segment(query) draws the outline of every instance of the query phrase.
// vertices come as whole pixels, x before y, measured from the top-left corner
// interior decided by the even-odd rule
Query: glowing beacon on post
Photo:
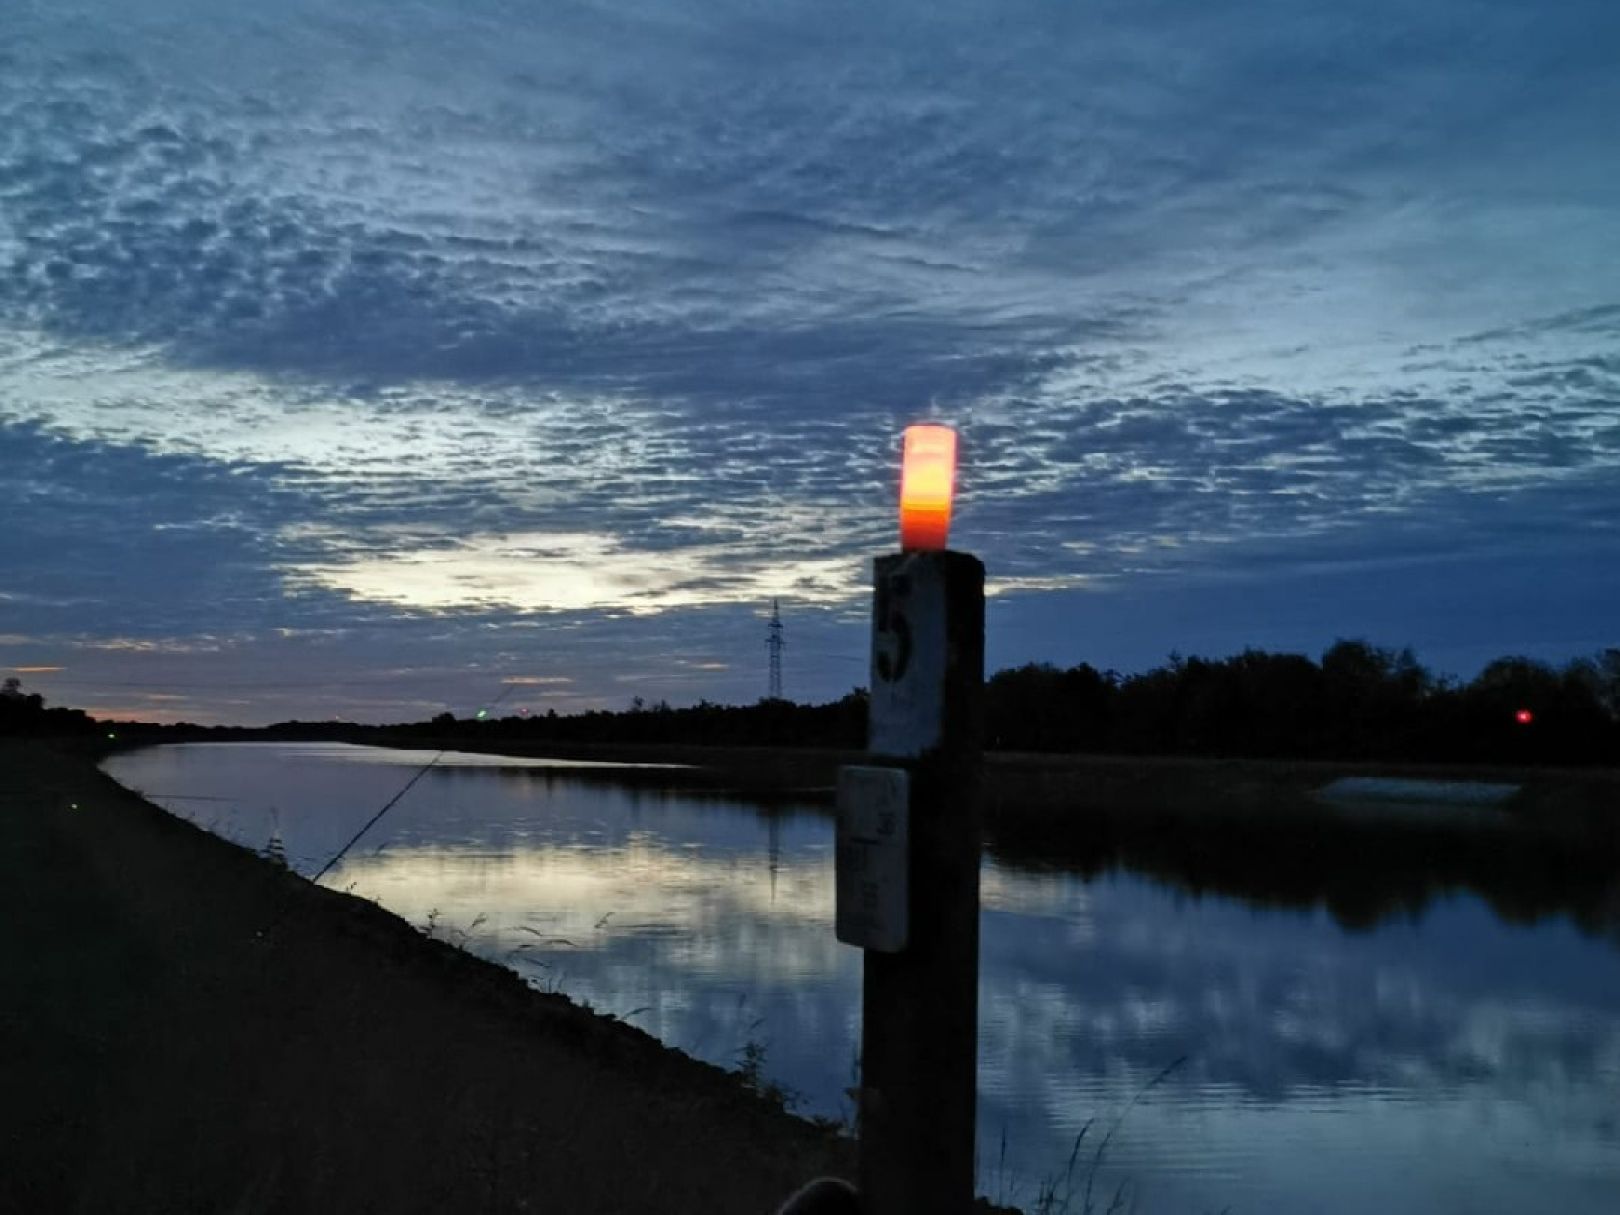
[[[956,465],[957,435],[950,427],[934,424],[911,425],[904,431],[900,513],[902,550],[945,550],[949,532]]]

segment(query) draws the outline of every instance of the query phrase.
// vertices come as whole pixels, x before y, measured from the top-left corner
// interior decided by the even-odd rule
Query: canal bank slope
[[[852,1168],[851,1146],[785,1114],[726,1073],[663,1047],[643,1032],[527,987],[514,974],[424,937],[370,903],[320,888],[162,812],[101,775],[90,757],[34,741],[0,741],[0,1050],[7,1067],[0,1102],[0,1211],[641,1211],[766,1212],[810,1176]]]

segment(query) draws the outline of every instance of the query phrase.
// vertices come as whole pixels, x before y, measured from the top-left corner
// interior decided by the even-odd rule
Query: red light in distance
[[[1530,725],[1534,720],[1534,715],[1531,710],[1524,708],[1517,710],[1514,716],[1517,723],[1521,725]]]

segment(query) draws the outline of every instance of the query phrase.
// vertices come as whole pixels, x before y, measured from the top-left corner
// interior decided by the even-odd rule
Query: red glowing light
[[[1514,716],[1517,723],[1521,725],[1528,725],[1532,723],[1534,719],[1532,711],[1526,708],[1522,708],[1517,710]]]
[[[904,432],[901,495],[901,548],[907,550],[938,550],[946,547],[950,523],[958,437],[950,427],[924,423],[908,427]]]

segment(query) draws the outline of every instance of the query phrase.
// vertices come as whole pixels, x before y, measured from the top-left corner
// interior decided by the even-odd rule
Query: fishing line
[[[309,881],[315,885],[343,858],[359,839],[405,796],[409,791],[446,753],[446,749],[441,749],[428,762],[414,772],[410,778],[322,867]],[[270,944],[274,935],[294,909],[294,903],[289,899],[284,899],[279,912],[264,928],[255,934],[255,939],[264,944]]]
[[[406,795],[409,791],[446,754],[442,748],[434,757],[414,773],[404,786],[377,811],[309,881],[315,884],[340,861],[360,838]]]
[[[411,788],[446,755],[446,748],[441,748],[429,761],[413,774],[403,787],[376,812],[310,880],[315,884],[331,870],[366,833],[373,826],[408,793]],[[476,718],[480,720],[488,715],[489,710],[500,704],[514,689],[516,685],[507,683],[496,698],[478,711]]]
[[[341,861],[358,841],[390,811],[444,756],[450,748],[440,748],[428,762],[415,771],[403,786],[369,818],[339,850],[309,879],[312,884],[316,884]],[[516,685],[505,684],[501,693],[476,715],[480,719],[487,715],[488,709],[495,707],[513,691]],[[285,917],[285,912],[258,935],[261,940],[267,940]]]

